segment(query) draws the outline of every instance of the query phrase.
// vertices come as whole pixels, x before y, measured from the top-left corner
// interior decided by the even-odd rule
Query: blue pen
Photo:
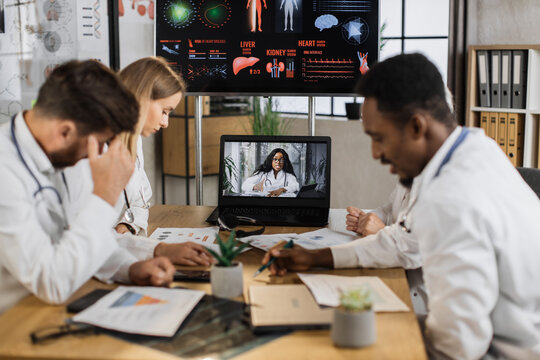
[[[266,269],[274,262],[276,258],[275,257],[271,257],[269,261],[265,264],[263,265],[254,273],[253,278],[260,274],[260,273]],[[294,245],[294,243],[292,239],[291,239],[282,247],[285,248],[292,248]]]

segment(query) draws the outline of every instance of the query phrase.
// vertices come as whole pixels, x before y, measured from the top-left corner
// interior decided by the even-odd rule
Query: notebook
[[[252,329],[256,332],[275,331],[289,329],[319,329],[328,328],[332,320],[333,308],[327,308],[321,309],[314,299],[307,287],[303,285],[252,285],[249,289],[251,320]]]
[[[328,216],[330,204],[330,175],[331,141],[330,137],[316,136],[265,136],[243,135],[222,135],[220,143],[220,162],[218,200],[218,206],[206,221],[215,225],[220,213],[227,212],[256,219],[266,225],[295,226],[325,226],[328,222]]]

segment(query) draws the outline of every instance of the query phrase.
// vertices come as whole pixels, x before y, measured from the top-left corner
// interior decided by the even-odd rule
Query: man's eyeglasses
[[[272,161],[275,162],[283,162],[285,161],[284,158],[273,158]]]

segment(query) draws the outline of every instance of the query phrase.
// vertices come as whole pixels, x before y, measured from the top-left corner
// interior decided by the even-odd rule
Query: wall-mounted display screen
[[[314,95],[353,94],[356,81],[378,59],[378,19],[379,9],[378,0],[166,0],[156,2],[156,55],[166,58],[173,68],[182,74],[188,85],[188,95],[220,93],[241,94],[293,94]]]

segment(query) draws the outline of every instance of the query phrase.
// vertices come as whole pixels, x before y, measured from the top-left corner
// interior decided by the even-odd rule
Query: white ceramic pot
[[[373,309],[360,312],[349,312],[339,309],[335,309],[331,330],[331,336],[334,344],[341,347],[362,347],[370,345],[374,343],[376,339],[376,335],[375,314]]]
[[[243,270],[242,263],[234,263],[233,266],[227,267],[214,265],[210,270],[212,294],[217,297],[230,298],[239,296],[243,294]]]

